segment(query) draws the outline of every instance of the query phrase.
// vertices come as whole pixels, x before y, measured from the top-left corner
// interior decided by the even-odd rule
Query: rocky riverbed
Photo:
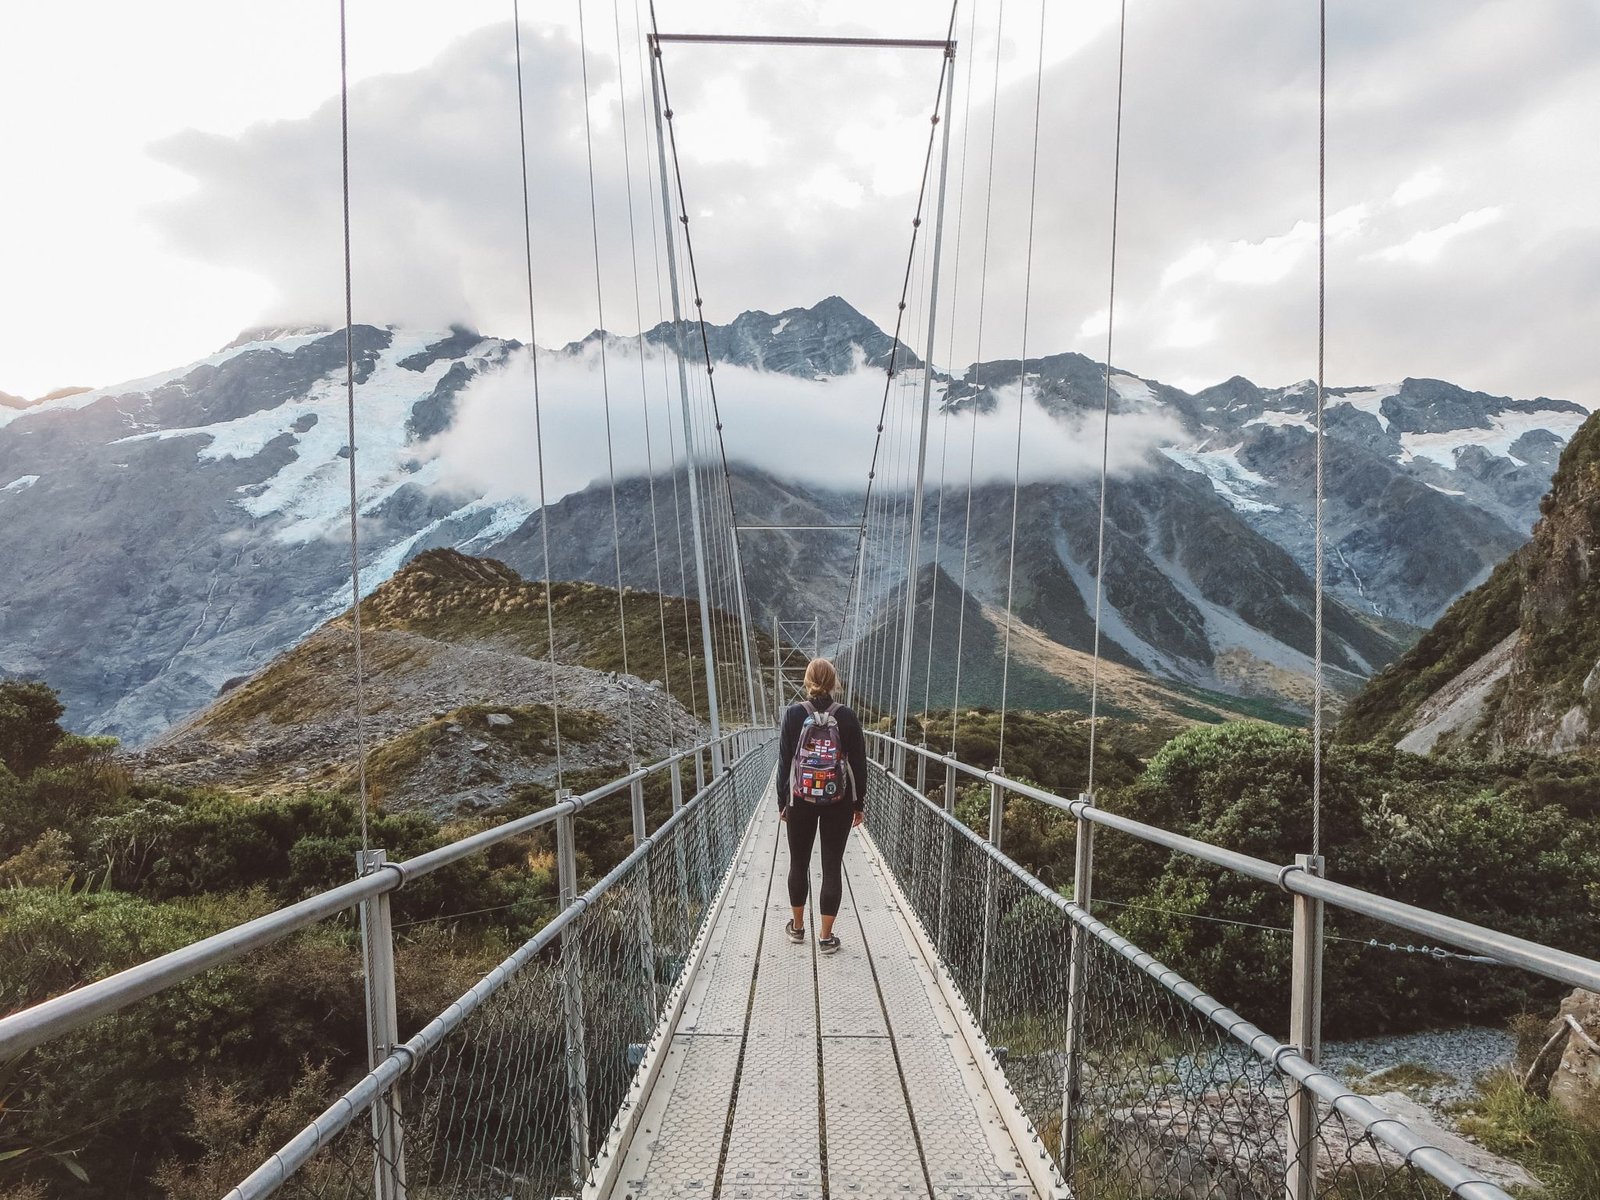
[[[1475,1094],[1477,1080],[1493,1071],[1512,1065],[1516,1040],[1505,1030],[1481,1027],[1462,1028],[1326,1043],[1323,1050],[1323,1064],[1357,1091],[1373,1093],[1400,1091],[1447,1121],[1453,1106]]]

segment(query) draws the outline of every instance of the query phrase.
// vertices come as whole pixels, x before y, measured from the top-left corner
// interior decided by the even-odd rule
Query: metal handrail
[[[1299,1048],[1282,1043],[1169,968],[1050,887],[903,780],[878,764],[889,781],[945,822],[956,833],[1076,924],[1281,1073],[1304,1087],[1376,1140],[1402,1156],[1403,1160],[1449,1188],[1460,1200],[1512,1200],[1503,1189],[1441,1150],[1422,1140],[1401,1120],[1345,1086],[1343,1082],[1307,1059]]]
[[[717,785],[750,756],[764,751],[759,745],[730,763],[724,773],[671,815],[655,832],[639,842],[630,854],[547,923],[540,930],[407,1041],[396,1048],[223,1198],[226,1200],[259,1200],[272,1194],[334,1138],[362,1114],[521,969],[551,945],[584,909],[596,902],[647,855],[656,841],[686,819]],[[631,780],[649,772],[645,770],[627,777]]]
[[[1295,864],[1276,864],[1165,830],[1100,808],[1087,798],[1067,800],[1044,790],[883,733],[868,732],[869,738],[942,764],[1011,793],[1033,799],[1073,817],[1113,829],[1287,891],[1319,900],[1332,906],[1437,940],[1576,988],[1600,992],[1600,961],[1565,951],[1316,876]]]
[[[402,888],[410,880],[442,868],[503,841],[551,823],[625,790],[644,778],[718,746],[729,746],[745,732],[739,729],[667,757],[581,795],[400,863],[385,863],[370,874],[226,930],[0,1019],[0,1063],[216,966],[223,965],[372,898]]]

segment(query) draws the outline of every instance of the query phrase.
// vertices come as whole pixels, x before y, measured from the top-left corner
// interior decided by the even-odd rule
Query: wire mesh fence
[[[367,1078],[296,1139],[309,1154],[290,1153],[288,1170],[270,1160],[231,1195],[278,1195],[317,1200],[451,1197],[460,1200],[548,1197],[579,1192],[630,1110],[630,1094],[665,1006],[692,955],[713,901],[772,770],[771,746],[744,755],[546,928],[392,1057],[388,1079]]]
[[[1002,1069],[1008,1084],[1077,1200],[1168,1200],[1432,1200],[1446,1195],[1504,1197],[1489,1184],[1470,1183],[1454,1192],[1434,1179],[1412,1153],[1397,1150],[1372,1132],[1375,1123],[1399,1124],[1191,985],[1030,875],[876,763],[869,772],[867,816],[874,841]],[[1446,1169],[1440,1173],[1458,1183],[1471,1173]],[[1296,1134],[1291,1115],[1298,1106],[1303,1124]]]

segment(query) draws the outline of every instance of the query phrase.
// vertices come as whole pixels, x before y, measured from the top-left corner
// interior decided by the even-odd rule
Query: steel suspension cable
[[[731,550],[735,563],[739,561],[737,513],[732,494],[732,482],[715,384],[713,362],[703,307],[703,300],[689,222],[674,120],[664,62],[658,60],[661,91],[667,124],[667,128],[690,282],[694,293],[694,304],[706,369],[706,380],[717,440],[727,508]],[[747,606],[740,604],[738,614],[740,621],[739,641],[744,655],[746,671],[746,695],[753,709],[754,701],[750,678],[751,669]],[[659,34],[652,3],[652,25],[655,33]],[[738,586],[743,591],[743,583],[740,579]]]
[[[647,373],[647,351],[642,310],[637,232],[632,181],[632,164],[620,18],[619,0],[613,0],[613,17],[629,235],[629,242],[639,359],[640,393],[646,461],[646,473],[662,657],[662,683],[669,701],[672,695],[666,612],[654,465],[654,456]],[[669,745],[677,749],[675,722],[670,701],[666,708]]]
[[[708,526],[706,548],[708,583],[712,600],[711,618],[713,637],[717,647],[718,692],[724,712],[737,711],[736,698],[737,689],[732,650],[736,644],[725,617],[731,607],[728,583],[729,573],[726,550],[726,522],[712,467],[704,454],[696,454],[696,461],[700,463],[700,489]],[[691,376],[695,402],[696,442],[700,446],[709,442],[709,430],[713,422],[709,414],[706,377],[697,372]]]
[[[892,716],[894,705],[891,681],[898,676],[903,606],[895,597],[898,564],[904,561],[903,548],[908,537],[910,438],[908,415],[908,401],[914,385],[908,372],[904,370],[899,374],[894,409],[892,470],[893,490],[886,498],[889,509],[883,573],[884,582],[879,591],[889,605],[885,618],[878,685],[885,711]],[[916,327],[916,292],[914,283],[910,310]]]
[[[890,476],[893,488],[885,497],[887,511],[881,584],[875,594],[885,597],[890,606],[880,627],[880,646],[877,658],[878,672],[875,689],[882,698],[878,706],[884,711],[893,708],[888,696],[888,682],[898,670],[894,660],[898,651],[902,607],[894,601],[895,564],[901,556],[907,456],[905,411],[909,375],[903,369],[899,374],[891,420]],[[915,314],[915,291],[913,286],[911,305]]]
[[[903,679],[906,685],[905,707],[909,708],[910,672],[916,613],[915,600],[920,591],[917,573],[920,566],[922,534],[915,494],[918,433],[917,420],[919,381],[908,373],[903,381],[904,429],[906,439],[904,540],[896,549],[898,560],[906,563],[905,586],[911,592],[897,608],[894,681]],[[919,284],[913,299],[914,329],[924,328],[926,311],[935,302],[930,293],[930,242],[924,239]],[[901,712],[901,698],[896,691],[893,708],[897,721],[910,714]],[[931,384],[932,362],[922,363],[923,380]]]
[[[1027,401],[1027,357],[1036,208],[1039,135],[1041,122],[1044,33],[1048,4],[1041,0],[1038,59],[1032,149],[1021,343],[1022,354],[1019,366],[1017,427],[1010,540],[1008,558],[1006,616],[999,732],[995,772],[1003,772],[1014,595],[1016,543],[1020,502],[1020,465],[1023,427]]]
[[[354,709],[356,732],[361,841],[364,859],[369,850],[367,756],[365,721],[365,692],[358,521],[357,455],[353,355],[353,289],[348,72],[346,2],[339,0],[342,222],[345,317],[345,347],[350,543],[354,680]]]
[[[1325,405],[1326,156],[1327,0],[1319,0],[1318,182],[1317,351],[1315,490],[1314,519],[1315,524],[1314,639],[1313,767],[1312,855],[1319,856],[1321,849],[1321,803],[1323,760],[1324,648],[1324,427]]]
[[[950,74],[950,59],[946,57],[941,59],[941,67],[932,110],[935,120],[931,122],[918,194],[910,246],[908,250],[887,367],[883,399],[881,403],[873,452],[869,467],[867,490],[863,503],[858,533],[858,562],[853,569],[846,595],[845,614],[849,611],[859,580],[859,553],[865,541],[868,509],[871,501],[892,385],[896,374],[897,355],[902,344],[901,336],[916,253],[918,238],[925,208],[935,142],[938,131],[937,117]],[[947,40],[954,30],[955,8],[953,4]],[[838,642],[842,645],[845,618],[841,618],[841,627]]]
[[[968,465],[955,675],[952,699],[950,753],[955,754],[960,710],[959,698],[964,652],[965,613],[967,608],[977,432],[982,390],[981,368],[992,217],[993,186],[998,114],[998,101],[1004,18],[1004,0],[998,0],[995,39],[994,73],[991,97],[991,117],[986,176],[980,275],[973,371],[974,379]]]
[[[582,0],[577,0],[589,201],[597,315],[599,326],[598,345],[608,466],[608,477],[623,674],[630,675],[625,602],[623,587],[613,434],[607,355],[608,333],[605,322],[601,256],[598,227],[597,201],[587,56],[587,42]],[[634,714],[634,703],[631,686],[624,680],[629,757],[632,762],[638,754]]]
[[[556,649],[554,633],[553,596],[545,465],[542,429],[542,407],[539,374],[531,226],[524,88],[520,39],[520,0],[512,0],[518,107],[518,119],[529,336],[528,346],[534,409],[536,470],[540,516],[540,529],[550,682],[553,741],[558,792],[564,785],[564,768],[561,732]]]
[[[972,83],[976,59],[976,31],[978,6],[975,1],[970,9],[966,83],[963,92],[961,163],[958,179],[951,293],[951,307],[946,370],[953,383],[955,360],[955,340],[959,314],[961,253],[971,115]],[[928,638],[925,672],[924,719],[922,745],[927,746],[926,716],[932,703],[931,688],[937,612],[938,585],[943,529],[942,515],[946,496],[946,472],[951,414],[949,410],[949,384],[947,384],[941,406],[941,434],[940,461],[934,544],[934,581],[930,603]],[[954,721],[954,704],[952,700],[952,725]]]
[[[933,545],[933,566],[928,623],[927,652],[924,665],[925,680],[921,745],[927,747],[927,718],[931,705],[932,666],[937,614],[938,581],[940,570],[940,554],[942,546],[942,513],[944,501],[949,424],[948,414],[941,411],[940,457]]]
[[[705,462],[704,445],[704,378],[696,369],[688,374],[689,429],[686,433],[687,457],[695,476],[695,490],[700,498],[700,516],[704,537],[703,563],[699,565],[705,576],[709,624],[713,649],[712,667],[718,699],[719,720],[727,710],[729,695],[727,683],[728,651],[725,623],[719,618],[725,602],[720,565],[720,522],[714,507],[714,491],[710,486],[710,471]],[[682,224],[675,232],[681,240]]]
[[[1104,400],[1099,492],[1095,580],[1091,702],[1087,772],[1087,792],[1092,797],[1094,793],[1098,724],[1098,701],[1100,677],[1109,450],[1109,429],[1112,405],[1113,343],[1117,266],[1118,226],[1120,207],[1120,157],[1122,134],[1126,31],[1126,0],[1120,4],[1115,119],[1112,207],[1111,219]]]
[[[678,554],[680,592],[685,633],[685,652],[689,676],[690,714],[698,714],[698,697],[694,666],[693,637],[689,605],[687,552],[683,534],[683,515],[676,449],[676,436],[670,410],[671,385],[670,380],[672,354],[662,351],[663,398],[669,407],[666,426],[673,495],[674,525]],[[657,225],[658,212],[654,188],[646,187],[651,216],[652,252],[658,316],[660,324],[666,323],[667,308],[664,299],[661,263],[662,251]],[[639,63],[640,85],[640,111],[647,152],[650,138],[647,77],[644,56],[642,52]],[[642,41],[644,26],[638,0],[634,0],[635,23]]]

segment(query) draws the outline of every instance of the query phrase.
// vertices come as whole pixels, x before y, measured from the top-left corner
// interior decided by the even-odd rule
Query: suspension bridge
[[[1091,690],[1089,770],[1080,794],[1061,796],[1006,774],[1004,683],[997,765],[988,770],[912,737],[919,668],[927,711],[934,658],[955,658],[958,720],[961,648],[914,638],[928,544],[925,508],[940,296],[957,293],[940,278],[958,58],[956,7],[942,40],[668,34],[638,21],[641,111],[623,126],[632,240],[634,151],[654,150],[658,188],[644,190],[674,334],[678,444],[669,436],[672,517],[660,520],[653,462],[649,505],[662,594],[661,545],[691,532],[677,589],[699,599],[698,657],[685,688],[711,717],[708,740],[670,730],[671,753],[581,793],[562,786],[550,806],[402,862],[367,838],[352,881],[0,1020],[0,1063],[27,1064],[28,1056],[230,962],[350,913],[359,914],[368,1069],[226,1192],[228,1200],[268,1197],[775,1197],[1122,1198],[1510,1197],[1431,1129],[1417,1129],[1320,1067],[1323,942],[1328,907],[1566,986],[1600,990],[1600,963],[1343,885],[1327,877],[1317,838],[1293,862],[1268,862],[1110,812],[1096,804],[1094,742],[1100,692]],[[844,526],[741,526],[727,456],[667,73],[670,49],[687,43],[847,54],[866,47],[929,55],[937,64],[923,169],[860,519]],[[1237,1013],[1093,916],[1096,842],[1124,838],[1283,894],[1292,909],[1288,1012]],[[775,721],[807,656],[840,657],[853,702],[874,714],[864,828],[847,849],[843,952],[829,959],[782,936],[787,858],[774,795]],[[556,916],[420,1029],[400,1028],[393,899],[440,870],[477,860],[537,830],[553,836],[560,895]],[[847,594],[821,618],[808,607],[774,623],[771,663],[760,660],[745,578],[743,542],[779,530],[854,541]],[[1070,886],[1057,890],[1006,855],[1007,813],[1036,805],[1072,823],[1075,855]],[[632,848],[597,879],[581,880],[574,831],[582,814],[627,803]],[[355,725],[363,724],[354,356],[348,369]],[[623,421],[601,338],[620,642],[628,670],[612,421]],[[546,577],[550,696],[558,783],[562,772],[556,617]],[[1320,526],[1313,742],[1320,800],[1322,721]],[[523,208],[531,342],[536,258],[526,192],[536,174],[523,142]],[[956,817],[958,793],[986,788],[989,821],[981,834]],[[592,132],[587,127],[598,312],[605,327]],[[1013,491],[1004,665],[1009,669],[1018,491]],[[943,452],[933,542],[972,515],[945,507]],[[346,111],[346,325],[353,327]],[[646,787],[670,790],[671,813],[650,825]],[[1029,193],[1029,276],[1038,196]],[[533,469],[545,505],[543,441]],[[1026,321],[1017,384],[1027,390]],[[920,358],[902,339],[926,327]],[[1106,367],[1106,439],[1114,388]],[[635,760],[643,740],[626,713]],[[1108,294],[1115,312],[1115,233]],[[365,738],[359,781],[367,815]],[[1102,596],[1095,585],[1097,666]],[[615,20],[619,72],[624,22]]]

